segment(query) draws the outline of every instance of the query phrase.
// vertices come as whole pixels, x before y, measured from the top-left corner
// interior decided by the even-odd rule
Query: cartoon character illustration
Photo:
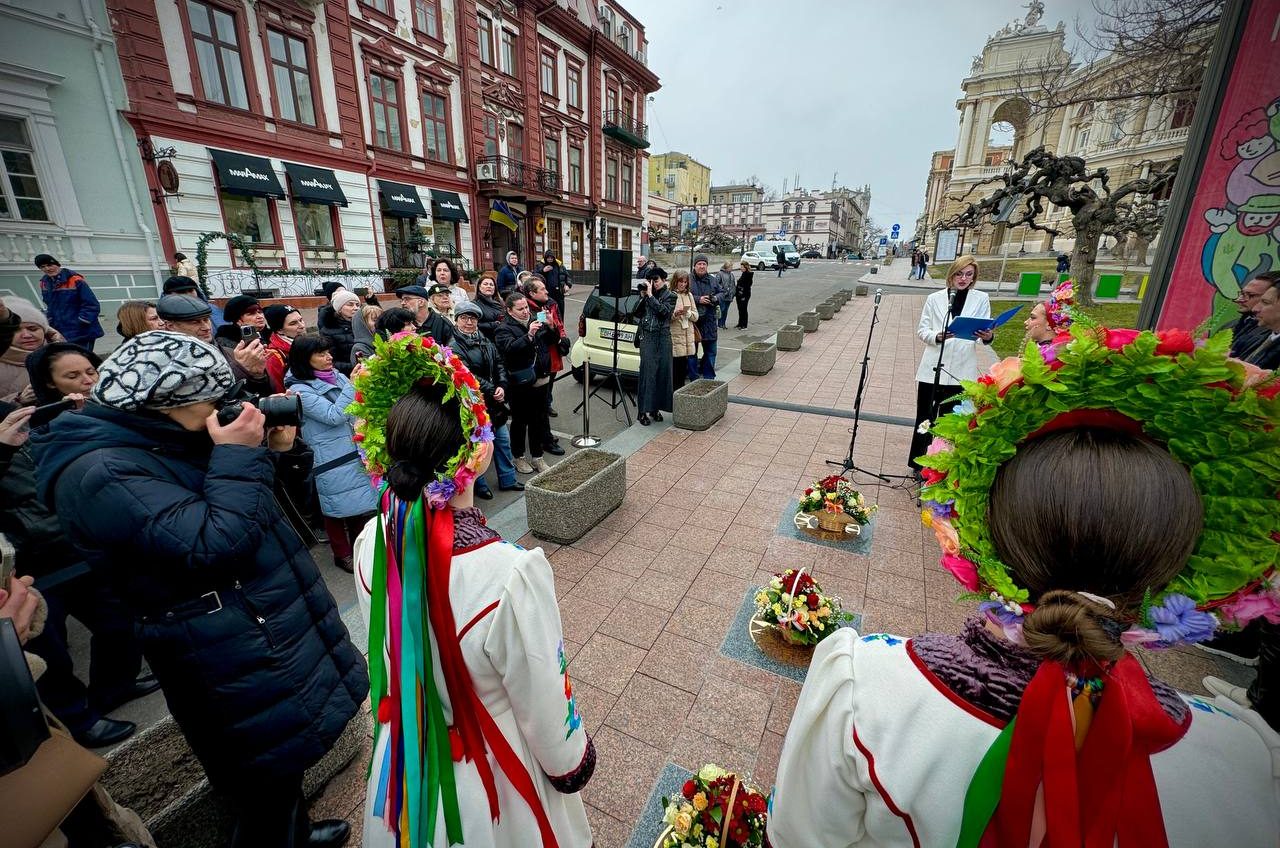
[[[1225,231],[1213,233],[1206,242],[1203,257],[1205,275],[1223,297],[1232,300],[1238,295],[1241,285],[1255,275],[1269,270],[1277,264],[1277,241],[1275,229],[1280,218],[1280,194],[1254,195],[1239,207],[1234,221]]]
[[[1223,140],[1220,155],[1227,161],[1239,159],[1226,182],[1227,211],[1236,211],[1241,204],[1258,195],[1280,192],[1280,156],[1277,152],[1277,137],[1273,136],[1273,124],[1266,110],[1259,108],[1250,111],[1240,118]],[[1274,102],[1269,108],[1280,113]],[[1274,128],[1280,131],[1280,122]]]

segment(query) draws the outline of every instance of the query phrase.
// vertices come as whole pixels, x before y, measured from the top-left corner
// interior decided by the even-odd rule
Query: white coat
[[[946,328],[949,299],[949,290],[943,289],[929,295],[923,308],[916,333],[926,346],[921,358],[916,375],[917,382],[932,384],[938,359],[938,348],[937,335]],[[977,342],[952,338],[946,340],[943,352],[940,385],[956,385],[965,380],[976,380],[979,375],[976,351]],[[964,317],[991,318],[990,299],[986,293],[972,288],[967,297],[960,315]]]

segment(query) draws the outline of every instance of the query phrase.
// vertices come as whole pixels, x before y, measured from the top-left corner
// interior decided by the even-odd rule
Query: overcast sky
[[[744,179],[754,174],[773,189],[794,188],[797,172],[802,188],[830,189],[834,173],[839,184],[856,188],[868,182],[872,189],[871,215],[886,228],[898,222],[908,237],[922,208],[931,152],[955,146],[960,116],[954,105],[974,55],[981,52],[988,36],[1012,19],[1025,17],[1024,0],[979,0],[967,3],[884,0],[621,0],[646,28],[650,64],[663,85],[649,106],[651,153],[679,150],[712,167],[713,184]],[[1077,14],[1093,15],[1090,0],[1047,0],[1043,24],[1051,28],[1062,18],[1071,36]]]

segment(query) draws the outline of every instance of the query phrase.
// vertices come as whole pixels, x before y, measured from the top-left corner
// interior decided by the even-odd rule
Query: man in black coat
[[[301,793],[302,774],[330,749],[369,692],[368,672],[304,543],[282,513],[274,487],[278,475],[304,476],[307,470],[291,460],[296,427],[266,427],[263,413],[247,403],[231,423],[220,424],[216,412],[233,383],[231,370],[217,349],[191,336],[155,330],[130,339],[104,362],[89,402],[79,414],[61,416],[31,439],[37,456],[39,494],[59,515],[71,540],[112,585],[131,613],[142,650],[162,687],[171,712],[216,789],[230,800],[238,818],[232,846],[338,846],[350,835],[345,821],[308,823]]]
[[[1240,314],[1238,318],[1229,325],[1232,335],[1231,355],[1238,358],[1254,348],[1270,334],[1267,330],[1259,326],[1255,310],[1261,297],[1273,283],[1280,279],[1280,272],[1267,272],[1256,276],[1243,286],[1235,300]]]
[[[518,481],[511,452],[509,423],[510,411],[507,403],[508,377],[503,358],[496,345],[481,332],[479,326],[483,311],[478,304],[469,301],[458,306],[455,311],[456,326],[451,348],[466,364],[479,383],[484,396],[494,434],[494,465],[497,471],[500,489],[504,491],[521,491],[526,487]],[[476,495],[484,499],[492,499],[493,494],[483,476],[476,479]]]
[[[441,345],[449,344],[453,335],[453,326],[450,321],[432,308],[430,304],[430,291],[420,286],[413,285],[402,287],[396,290],[402,306],[414,313],[417,332],[425,336],[430,336]]]
[[[565,316],[565,298],[567,293],[572,290],[569,275],[563,264],[558,261],[553,251],[547,250],[544,255],[540,271],[550,297],[557,305],[561,317]]]

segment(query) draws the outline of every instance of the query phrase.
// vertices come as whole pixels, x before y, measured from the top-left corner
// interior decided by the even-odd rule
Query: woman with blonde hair
[[[676,297],[671,318],[671,338],[673,365],[673,388],[678,389],[690,380],[696,379],[696,358],[698,306],[690,290],[690,277],[686,270],[677,270],[672,273],[671,289]]]
[[[935,406],[939,416],[951,410],[954,398],[962,391],[960,382],[978,379],[976,343],[990,344],[993,336],[991,331],[976,332],[976,340],[958,338],[946,330],[956,316],[990,319],[990,300],[986,293],[976,289],[978,269],[976,258],[968,253],[954,259],[947,271],[946,288],[933,293],[926,299],[917,328],[917,335],[925,345],[917,371],[916,429],[909,454],[909,464],[918,472],[916,458],[924,453],[930,442],[929,430],[920,426],[935,417]],[[937,376],[935,393],[935,371],[940,368]]]
[[[128,301],[121,305],[117,312],[117,332],[125,340],[129,339],[148,331],[165,329],[165,322],[158,316],[155,303],[150,301]]]

